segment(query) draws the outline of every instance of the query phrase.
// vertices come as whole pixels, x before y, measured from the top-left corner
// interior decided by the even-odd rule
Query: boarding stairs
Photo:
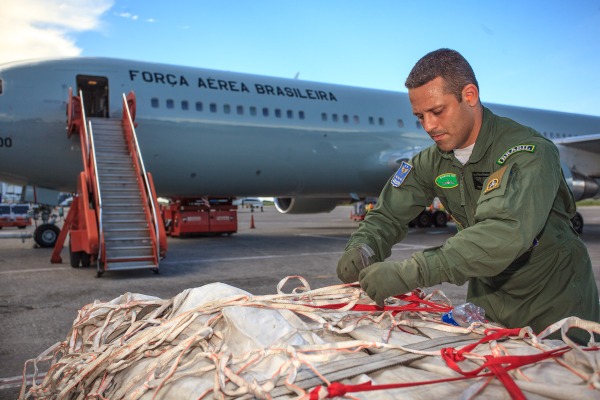
[[[82,95],[73,98],[73,104],[77,104],[69,115],[69,131],[79,131],[85,168],[79,179],[77,199],[73,201],[57,243],[53,256],[52,263],[57,261],[68,229],[70,231],[69,248],[72,267],[85,266],[93,260],[97,260],[98,277],[108,270],[150,269],[158,273],[160,260],[166,254],[166,234],[159,210],[151,174],[146,173],[135,131],[135,96],[131,93],[123,98],[123,118],[86,118]]]

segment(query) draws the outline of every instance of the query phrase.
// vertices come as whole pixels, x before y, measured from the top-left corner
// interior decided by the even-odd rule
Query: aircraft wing
[[[554,140],[555,143],[566,147],[600,154],[600,133],[598,134],[585,135],[559,139]]]

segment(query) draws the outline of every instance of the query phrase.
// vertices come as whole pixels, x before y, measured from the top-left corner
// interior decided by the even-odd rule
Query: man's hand
[[[344,252],[337,265],[337,274],[340,280],[345,283],[357,282],[360,271],[367,267],[375,261],[373,250],[367,245],[362,245],[358,247],[349,249]]]
[[[361,271],[359,275],[360,285],[370,298],[374,300],[379,306],[383,306],[385,299],[391,296],[406,293],[418,287],[416,277],[412,268],[404,268],[404,262],[399,262],[387,261],[375,263]]]

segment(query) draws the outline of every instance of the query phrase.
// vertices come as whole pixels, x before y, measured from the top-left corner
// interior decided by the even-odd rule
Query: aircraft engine
[[[278,211],[285,214],[300,214],[323,213],[332,211],[337,205],[343,201],[342,199],[328,198],[275,198],[274,201],[275,206]]]
[[[575,200],[578,201],[580,200],[594,197],[598,192],[600,188],[597,181],[591,178],[581,174],[575,171],[571,171],[565,164],[562,164],[563,173],[567,182],[573,193]]]

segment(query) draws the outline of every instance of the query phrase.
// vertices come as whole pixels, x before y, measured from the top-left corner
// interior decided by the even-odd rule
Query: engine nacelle
[[[302,214],[323,213],[332,211],[343,200],[332,198],[275,198],[274,201],[275,206],[278,211],[285,214]]]
[[[598,192],[600,188],[597,181],[591,178],[571,170],[563,164],[562,167],[565,178],[567,182],[573,193],[575,200],[578,201],[580,200],[594,197]]]

